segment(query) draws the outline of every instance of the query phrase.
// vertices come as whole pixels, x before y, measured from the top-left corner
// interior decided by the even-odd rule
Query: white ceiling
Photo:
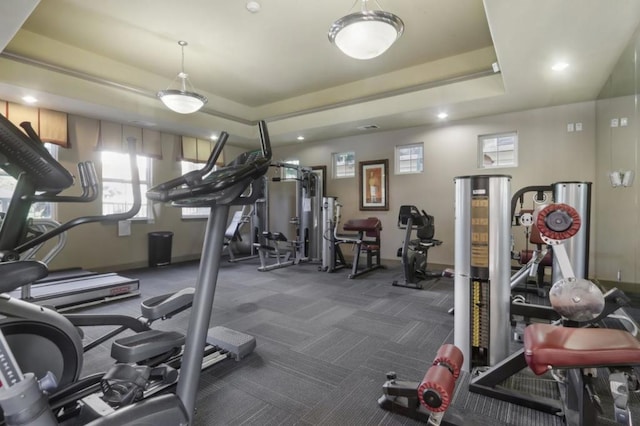
[[[18,101],[23,94],[34,93],[45,107],[201,137],[225,130],[231,134],[231,142],[242,144],[256,138],[255,120],[267,119],[274,144],[296,143],[295,136],[304,135],[307,142],[364,133],[358,127],[374,124],[383,130],[437,123],[436,113],[447,111],[451,120],[594,99],[640,21],[640,0],[484,0],[378,0],[383,9],[402,17],[406,32],[388,52],[367,62],[348,58],[328,42],[327,31],[333,21],[359,8],[352,0],[259,0],[263,9],[254,15],[245,8],[245,0],[101,0],[3,0],[0,4],[0,86],[0,98]],[[186,39],[185,68],[196,91],[209,97],[209,103],[198,114],[182,115],[169,112],[154,95],[159,90],[167,88],[180,69],[180,49],[176,41]],[[553,72],[549,67],[560,59],[571,64],[563,73]],[[493,62],[499,62],[501,73],[493,73]]]

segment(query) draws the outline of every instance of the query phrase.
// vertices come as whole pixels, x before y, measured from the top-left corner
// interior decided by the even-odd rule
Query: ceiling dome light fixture
[[[362,0],[362,11],[347,15],[334,22],[330,28],[328,35],[330,42],[334,44],[344,53],[352,58],[365,60],[375,58],[383,53],[402,35],[404,28],[404,23],[399,17],[391,13],[380,10],[368,10],[367,5],[368,0]]]
[[[554,64],[553,63],[552,70],[557,71],[562,71],[569,67],[569,64],[566,62],[558,62]]]
[[[188,78],[188,74],[184,72],[184,47],[189,44],[185,41],[178,41],[178,44],[181,46],[182,54],[181,70],[173,81],[166,90],[159,91],[157,95],[166,107],[175,112],[183,114],[189,114],[198,111],[207,101],[206,97],[195,92],[193,87]],[[171,89],[171,86],[177,81],[179,81],[179,89]],[[187,84],[190,90],[187,90]]]

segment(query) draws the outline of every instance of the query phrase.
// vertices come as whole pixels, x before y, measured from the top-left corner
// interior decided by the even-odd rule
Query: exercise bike
[[[96,419],[95,424],[107,424],[120,425],[145,422],[149,419],[156,419],[151,424],[190,424],[193,417],[196,390],[207,338],[210,333],[208,326],[218,269],[229,205],[255,202],[250,196],[242,196],[246,189],[267,170],[271,153],[265,124],[261,122],[262,154],[255,152],[243,154],[227,166],[211,173],[200,171],[194,172],[156,187],[148,192],[148,198],[157,201],[169,201],[190,205],[208,206],[212,208],[206,234],[198,281],[193,300],[193,313],[190,318],[189,331],[184,347],[176,395],[168,395],[144,400],[140,403],[117,411],[112,415]],[[0,379],[3,384],[0,394],[0,404],[4,411],[7,424],[25,425],[46,424],[56,424],[57,420],[45,396],[45,392],[50,393],[55,385],[43,383],[42,389],[32,371],[23,375],[9,345],[3,337],[0,341],[0,357],[6,361],[1,367]],[[29,276],[29,280],[42,275],[42,269],[33,262],[0,263],[0,273],[7,276],[5,289],[23,284],[24,280],[14,277]],[[220,154],[227,137],[221,137],[212,154],[213,164]],[[66,332],[75,341],[70,343],[72,347],[78,348],[76,329]],[[61,316],[56,318],[67,327],[66,318]],[[77,352],[69,355],[81,360]],[[5,141],[0,137],[0,149]]]
[[[430,248],[438,246],[442,244],[441,240],[434,239],[435,230],[433,216],[427,214],[424,210],[419,211],[416,206],[410,205],[401,205],[398,216],[398,228],[406,230],[403,245],[398,251],[398,255],[402,260],[403,273],[404,279],[400,281],[398,280],[393,281],[392,285],[421,289],[423,288],[420,282],[425,279],[441,277],[451,273],[451,271],[427,271],[427,255]],[[412,231],[416,231],[417,239],[412,239]]]

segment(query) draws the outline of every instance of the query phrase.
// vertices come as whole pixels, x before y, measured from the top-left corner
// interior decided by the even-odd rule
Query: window
[[[282,167],[282,174],[281,178],[284,180],[294,180],[298,178],[298,170],[297,168],[287,167],[286,168],[286,164],[290,164],[292,165],[299,166],[299,160],[287,160],[284,162],[285,166]]]
[[[128,154],[106,151],[101,151],[102,171],[102,214],[123,213],[130,209],[133,203],[132,180]],[[142,202],[140,210],[134,218],[141,219],[149,219],[149,211],[145,194],[148,188],[151,160],[147,157],[136,155],[139,172],[140,182],[140,189],[142,197]]]
[[[9,175],[2,169],[0,169],[0,212],[6,212],[12,197],[17,181],[16,179]],[[32,203],[29,213],[29,218],[53,219],[54,203],[42,202]],[[56,160],[57,159],[58,153],[58,146],[50,143],[45,143],[44,146]]]
[[[182,213],[182,218],[208,218],[210,211],[210,207],[184,207],[181,209]],[[182,176],[183,175],[189,172],[202,169],[205,164],[182,160],[181,163]],[[214,170],[218,167],[214,166]]]
[[[421,173],[423,170],[424,155],[423,157],[423,143],[415,143],[417,144],[412,144],[396,146],[395,153],[395,174],[402,174]]]
[[[517,132],[504,133],[488,135],[482,135],[478,137],[478,168],[517,167]]]
[[[344,178],[355,177],[355,152],[343,152],[341,153],[336,153],[332,154],[333,172],[333,178]]]

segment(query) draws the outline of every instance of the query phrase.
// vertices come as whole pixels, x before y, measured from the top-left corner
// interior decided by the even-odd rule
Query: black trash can
[[[148,263],[149,267],[154,267],[165,266],[171,264],[172,240],[173,236],[173,232],[167,231],[163,231],[159,232],[152,232],[148,233]]]

